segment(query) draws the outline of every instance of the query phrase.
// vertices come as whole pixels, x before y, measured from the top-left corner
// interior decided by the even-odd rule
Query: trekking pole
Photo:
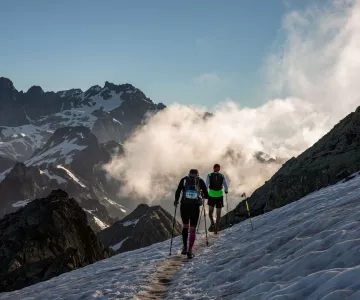
[[[206,214],[205,210],[204,201],[203,202],[203,208],[204,216],[205,226],[206,240],[206,245],[209,246],[208,242],[207,231],[206,218]]]
[[[198,223],[197,229],[197,233],[199,233],[199,227],[200,227],[202,212],[203,208],[202,206],[201,211]]]
[[[173,238],[175,223],[175,219],[176,215],[177,206],[176,204],[175,209],[173,221],[172,233],[171,242],[169,256],[171,256],[171,252],[172,248]]]
[[[252,224],[250,211],[248,203],[246,199],[245,198],[245,202],[249,218],[251,225],[252,231],[253,229],[253,225]]]
[[[229,215],[228,202],[227,193],[225,194],[226,196],[227,210],[227,219],[226,223],[229,224]]]

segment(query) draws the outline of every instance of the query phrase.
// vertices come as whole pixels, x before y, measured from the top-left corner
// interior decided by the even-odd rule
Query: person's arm
[[[210,183],[209,174],[207,174],[206,179],[206,187],[209,187]]]
[[[178,204],[181,192],[183,190],[184,178],[182,178],[179,183],[177,189],[175,193],[175,200],[174,205],[177,205]]]
[[[223,182],[225,193],[228,193],[228,184],[226,179],[224,175],[223,176],[223,180],[224,178]]]
[[[200,179],[199,185],[200,183],[200,189],[201,189],[203,193],[203,197],[206,199],[208,199],[208,191],[207,186],[204,181],[203,179]]]

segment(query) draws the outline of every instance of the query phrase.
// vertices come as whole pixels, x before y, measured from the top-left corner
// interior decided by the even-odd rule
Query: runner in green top
[[[215,164],[213,168],[214,172],[207,175],[206,181],[206,185],[208,188],[208,192],[209,196],[208,199],[209,213],[209,217],[211,222],[211,226],[215,225],[214,221],[213,216],[214,207],[216,206],[216,224],[214,232],[217,234],[221,216],[221,210],[224,206],[223,199],[223,187],[227,195],[228,191],[228,185],[224,175],[221,173],[219,173],[220,169],[220,164]]]

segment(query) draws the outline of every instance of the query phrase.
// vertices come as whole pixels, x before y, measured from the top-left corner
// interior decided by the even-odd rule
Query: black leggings
[[[200,207],[196,204],[181,204],[180,207],[180,211],[181,217],[183,224],[187,225],[190,221],[190,226],[192,227],[196,227],[197,225],[200,213]]]

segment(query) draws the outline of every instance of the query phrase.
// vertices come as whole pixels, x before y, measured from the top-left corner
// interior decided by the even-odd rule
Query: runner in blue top
[[[207,187],[206,186],[204,180],[199,177],[199,173],[197,169],[192,169],[189,171],[189,175],[181,179],[178,185],[178,187],[175,193],[175,200],[174,204],[176,207],[179,203],[180,194],[182,193],[180,204],[180,209],[181,217],[183,225],[182,235],[183,241],[183,247],[182,254],[186,255],[191,259],[194,255],[192,251],[196,236],[196,228],[198,221],[200,213],[199,207],[203,204],[202,195],[206,200],[208,197]],[[187,248],[188,236],[188,232],[190,228],[189,242],[189,246]]]

